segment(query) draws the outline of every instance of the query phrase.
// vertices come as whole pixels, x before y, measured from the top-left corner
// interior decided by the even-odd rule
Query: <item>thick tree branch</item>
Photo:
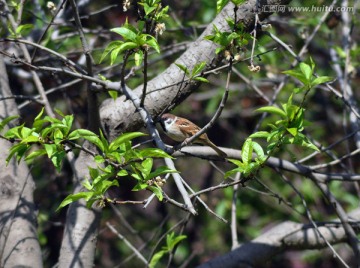
[[[276,255],[288,250],[315,249],[320,249],[327,246],[325,242],[315,230],[312,225],[306,224],[301,224],[288,221],[280,224],[274,227],[262,235],[251,241],[228,253],[213,259],[197,267],[200,268],[206,268],[225,267],[229,268],[236,267],[253,267],[257,265],[261,265],[268,261]],[[319,231],[326,240],[332,244],[344,243],[347,239],[346,233],[341,224],[338,220],[332,223],[320,225],[322,223],[317,223]],[[349,223],[356,227],[357,233],[359,233],[360,210],[358,209],[348,215],[351,220]]]
[[[35,187],[33,179],[25,162],[21,162],[18,166],[14,158],[6,165],[6,161],[7,154],[3,152],[10,150],[11,144],[7,141],[0,138],[0,146],[2,153],[0,156],[0,220],[0,267],[29,267],[29,264],[34,265],[30,267],[42,267],[42,257],[36,229],[37,222],[36,219],[36,208],[33,199],[33,194]],[[0,55],[0,96],[8,97],[12,94],[10,88],[4,61]],[[0,101],[0,111],[1,119],[5,117],[19,114],[14,99]]]

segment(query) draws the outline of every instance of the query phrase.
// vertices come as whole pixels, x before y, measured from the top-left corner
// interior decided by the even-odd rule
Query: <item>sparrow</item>
[[[201,128],[187,119],[170,114],[167,113],[162,115],[160,119],[160,123],[166,135],[175,141],[179,142],[183,142],[185,139],[189,138],[197,133]],[[213,143],[211,142],[206,133],[204,133],[197,138],[194,142],[200,144],[206,145],[212,148],[218,155],[222,157],[226,157],[228,155],[220,149]]]

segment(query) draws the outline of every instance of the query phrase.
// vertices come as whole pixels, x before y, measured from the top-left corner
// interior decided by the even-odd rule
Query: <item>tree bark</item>
[[[64,232],[59,259],[59,267],[92,267],[94,263],[95,253],[98,231],[101,215],[101,210],[97,208],[88,209],[85,205],[85,201],[81,200],[81,201],[71,203],[68,208]],[[74,181],[76,186],[74,192],[78,192],[82,190],[81,182],[88,177],[89,171],[88,166],[96,167],[93,159],[83,152],[81,152],[78,159],[76,160],[75,167],[76,173],[74,176]],[[87,145],[85,146],[89,147],[91,146]]]
[[[13,159],[6,166],[6,161],[7,153],[11,146],[10,142],[0,139],[0,147],[3,153],[0,156],[0,252],[0,267],[42,267],[42,262],[40,246],[38,241],[37,228],[36,210],[33,198],[33,194],[35,187],[33,179],[25,162],[16,163]],[[1,96],[6,97],[12,95],[3,58],[4,57],[0,56],[0,90]],[[1,120],[8,116],[17,115],[18,111],[14,99],[5,100],[0,102],[0,110]]]

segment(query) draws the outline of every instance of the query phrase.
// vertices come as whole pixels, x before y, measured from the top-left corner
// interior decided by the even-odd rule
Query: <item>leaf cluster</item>
[[[121,27],[111,29],[111,31],[116,33],[121,36],[124,40],[118,40],[110,42],[105,49],[101,57],[100,62],[102,62],[110,53],[110,65],[114,64],[119,54],[126,52],[128,52],[133,55],[134,61],[136,66],[140,66],[143,60],[144,56],[144,50],[149,50],[149,48],[153,48],[158,53],[160,53],[160,48],[156,39],[156,38],[149,34],[143,33],[143,31],[145,24],[142,20],[138,22],[138,28],[136,28],[130,24],[126,20],[126,23]]]
[[[164,255],[172,252],[175,248],[182,240],[186,239],[186,237],[187,236],[183,235],[176,236],[174,232],[172,232],[166,236],[166,246],[163,246],[161,250],[156,253],[155,253],[150,262],[149,267],[152,268],[156,267],[156,265],[159,261]]]
[[[230,32],[228,31],[220,31],[214,24],[213,29],[214,34],[206,36],[205,35],[205,39],[213,42],[219,45],[219,46],[215,51],[217,55],[221,52],[225,52],[225,54],[230,54],[231,57],[233,57],[241,50],[243,50],[248,43],[252,36],[243,29],[243,25],[235,22],[233,18],[226,18],[227,22],[230,28],[234,30]]]
[[[247,176],[254,174],[265,162],[269,156],[273,154],[276,149],[292,144],[309,148],[316,151],[319,150],[309,139],[303,132],[305,127],[308,123],[305,119],[305,110],[303,106],[307,94],[309,90],[320,84],[332,81],[331,77],[324,76],[314,77],[314,71],[315,65],[311,58],[309,64],[301,63],[299,70],[290,70],[283,72],[299,80],[304,86],[294,89],[294,94],[298,94],[303,93],[303,98],[301,104],[297,105],[293,103],[293,94],[291,94],[287,102],[281,104],[281,107],[275,106],[265,106],[256,110],[257,112],[273,114],[280,117],[280,119],[268,124],[270,131],[259,131],[250,135],[243,145],[241,154],[242,160],[228,159],[238,167],[225,173],[227,177],[239,172]],[[253,141],[254,138],[258,138],[265,139],[267,143],[265,151],[260,144]],[[267,157],[263,152],[266,151]]]
[[[202,73],[204,69],[206,66],[206,62],[202,62],[195,65],[191,72],[189,70],[186,66],[178,63],[175,63],[177,67],[179,67],[185,74],[189,79],[191,83],[192,79],[196,81],[208,83],[209,82],[206,78],[202,76]]]
[[[163,198],[161,186],[165,182],[161,179],[161,175],[177,172],[164,166],[158,167],[154,169],[153,158],[171,158],[167,153],[157,148],[152,148],[136,149],[132,147],[132,140],[147,134],[139,132],[124,133],[109,143],[101,131],[99,135],[87,129],[80,129],[72,130],[72,124],[74,120],[73,115],[65,115],[58,111],[61,119],[44,116],[44,110],[43,108],[33,121],[32,127],[26,127],[24,124],[11,128],[4,134],[3,138],[13,142],[8,156],[6,161],[9,162],[14,156],[19,163],[23,157],[27,161],[46,155],[50,159],[57,170],[60,171],[64,159],[67,151],[76,148],[84,150],[93,156],[94,160],[97,164],[97,168],[89,168],[89,177],[83,184],[86,190],[82,192],[70,195],[60,204],[59,209],[73,202],[83,198],[87,201],[87,206],[91,207],[94,202],[104,200],[106,191],[112,186],[119,186],[118,178],[125,176],[130,176],[138,182],[132,190],[137,191],[146,189],[155,193],[159,200]],[[77,144],[82,139],[86,140],[96,147],[97,151],[93,152],[86,148]],[[4,129],[5,125],[18,117],[15,116],[4,119],[0,124],[0,131]]]

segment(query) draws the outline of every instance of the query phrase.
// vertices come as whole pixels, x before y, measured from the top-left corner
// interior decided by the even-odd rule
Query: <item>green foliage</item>
[[[196,64],[191,72],[191,74],[187,67],[181,64],[175,63],[185,74],[189,79],[190,81],[193,80],[194,80],[207,83],[209,82],[207,79],[201,76],[202,72],[206,66],[206,62],[203,62]]]
[[[175,236],[175,233],[173,232],[169,234],[168,234],[166,238],[166,246],[163,246],[161,250],[156,253],[155,253],[150,262],[149,266],[150,268],[154,268],[159,261],[165,254],[170,253],[174,250],[177,245],[183,240],[186,239],[186,236],[184,235]]]
[[[304,93],[303,99],[301,104],[297,105],[293,103],[293,94],[291,94],[287,102],[281,104],[281,108],[274,106],[265,106],[256,110],[257,112],[273,114],[281,118],[273,123],[268,124],[270,131],[259,131],[250,135],[243,145],[241,155],[242,160],[228,159],[238,167],[229,171],[224,175],[227,177],[239,172],[247,176],[253,174],[264,164],[267,159],[260,144],[251,140],[255,138],[265,139],[267,143],[266,149],[266,153],[269,157],[276,149],[289,144],[299,145],[316,151],[320,151],[303,133],[306,122],[304,118],[305,114],[305,110],[302,106],[305,100],[306,96],[310,89],[322,83],[330,82],[332,79],[326,76],[314,77],[314,71],[315,65],[311,58],[310,64],[300,63],[300,70],[292,70],[283,72],[298,79],[303,85],[302,87],[294,90],[295,94]],[[255,152],[255,158],[253,155]]]
[[[289,70],[282,72],[289,75],[297,79],[301,82],[302,82],[303,86],[299,88],[295,88],[294,91],[296,93],[302,93],[306,91],[308,91],[313,87],[317,86],[317,85],[329,82],[334,79],[328,76],[324,76],[316,77],[314,75],[314,71],[315,65],[312,59],[310,57],[310,65],[307,64],[303,62],[300,63],[300,70]]]
[[[133,191],[137,191],[145,189],[149,189],[158,197],[161,202],[163,198],[161,187],[163,184],[162,180],[158,180],[158,176],[170,173],[175,173],[178,171],[170,169],[166,166],[162,166],[156,169],[155,171],[151,172],[153,168],[153,158],[148,158],[139,163],[131,163],[132,172],[131,176],[137,180],[137,184],[134,186]]]
[[[11,25],[9,23],[8,28],[9,33],[10,31],[10,38],[17,38],[25,36],[29,34],[34,27],[34,25],[32,24],[27,24],[19,25],[13,32],[13,29]]]
[[[133,26],[127,22],[121,27],[111,29],[111,31],[121,35],[124,41],[113,41],[108,44],[103,53],[100,59],[101,63],[110,53],[110,65],[114,64],[119,54],[121,54],[125,52],[129,52],[130,54],[134,54],[134,59],[137,67],[141,64],[143,59],[143,51],[152,48],[158,53],[160,53],[160,48],[156,39],[156,38],[149,34],[142,33],[142,29],[137,29]]]
[[[138,4],[144,8],[145,16],[144,18],[147,19],[151,19],[157,22],[161,22],[160,21],[168,18],[169,16],[167,15],[168,11],[168,6],[167,6],[163,8],[162,9],[161,0],[143,0],[138,2]]]
[[[178,171],[162,166],[154,169],[153,158],[171,158],[167,153],[157,148],[132,149],[132,139],[144,136],[146,134],[139,132],[124,133],[109,143],[101,131],[98,135],[87,129],[77,129],[72,131],[72,125],[74,118],[72,115],[65,115],[58,111],[61,119],[44,116],[44,110],[43,108],[35,118],[31,128],[27,127],[23,124],[9,129],[2,137],[15,142],[11,148],[6,161],[9,162],[14,156],[19,163],[24,156],[26,160],[33,160],[38,157],[46,155],[52,162],[56,169],[60,172],[62,163],[66,155],[65,147],[72,148],[85,149],[75,143],[83,139],[96,146],[99,151],[93,152],[87,149],[87,152],[93,155],[95,161],[99,166],[96,168],[89,168],[89,173],[90,177],[83,184],[85,191],[69,195],[63,200],[57,209],[60,209],[69,204],[80,199],[85,199],[88,207],[91,207],[95,201],[99,201],[99,205],[105,205],[104,201],[111,202],[105,196],[106,191],[113,186],[119,187],[119,178],[125,176],[129,176],[135,179],[137,183],[133,190],[137,191],[146,189],[154,192],[160,201],[163,199],[162,190],[161,188],[165,181],[159,176]],[[4,119],[0,124],[1,131],[7,123],[17,118],[15,115]]]
[[[277,147],[287,144],[294,144],[310,148],[318,151],[318,148],[302,133],[301,133],[304,129],[304,117],[305,109],[292,103],[292,95],[286,104],[282,104],[282,109],[272,106],[267,106],[257,109],[258,112],[268,113],[277,115],[281,117],[281,119],[276,121],[274,124],[268,124],[272,131],[268,132],[263,131],[254,133],[249,137],[254,138],[265,138],[268,143],[266,151],[269,153]]]
[[[266,148],[267,154],[271,152],[277,147],[288,144],[293,144],[303,146],[318,151],[318,148],[302,133],[306,124],[304,117],[305,113],[305,110],[302,106],[305,101],[306,96],[311,89],[319,84],[328,82],[332,80],[332,78],[326,76],[314,77],[314,71],[315,65],[311,58],[309,63],[311,64],[301,63],[298,70],[290,70],[283,72],[299,80],[303,85],[302,87],[293,89],[295,94],[303,93],[303,99],[300,105],[293,104],[293,95],[291,95],[286,103],[281,104],[281,108],[274,106],[267,106],[257,109],[258,112],[269,113],[279,116],[282,119],[275,121],[275,124],[269,124],[271,131],[268,132],[264,131],[257,132],[251,135],[252,138],[265,138],[268,143],[267,150]]]
[[[266,160],[267,159],[261,146],[256,142],[255,142],[251,140],[253,139],[249,138],[244,142],[241,152],[241,156],[242,160],[230,159],[228,160],[237,166],[237,168],[231,170],[225,173],[225,178],[226,178],[238,172],[247,176],[254,174],[257,170]],[[256,155],[253,161],[253,153]]]
[[[214,24],[213,29],[214,33],[211,35],[205,36],[205,39],[213,42],[219,45],[215,52],[218,54],[223,51],[226,58],[230,57],[233,58],[241,50],[248,44],[248,40],[252,38],[250,34],[244,31],[243,25],[238,23],[236,24],[233,19],[229,18],[227,20],[228,24],[233,31],[229,32],[220,31]]]
[[[110,97],[114,100],[116,100],[118,96],[118,92],[113,90],[109,90],[108,93]],[[98,75],[102,81],[110,82],[110,80],[109,80],[104,76],[100,74],[98,74]]]
[[[156,38],[151,34],[156,33],[161,33],[165,29],[165,25],[161,21],[170,17],[167,15],[168,11],[168,6],[162,8],[160,0],[144,0],[137,3],[144,8],[144,17],[141,17],[136,27],[128,23],[127,19],[123,26],[111,29],[111,31],[120,35],[124,39],[110,42],[105,49],[100,59],[101,63],[110,53],[110,65],[114,64],[120,54],[128,53],[132,56],[136,66],[140,66],[144,59],[144,52],[152,48],[158,53],[160,53],[160,47]],[[155,25],[151,31],[148,30],[150,25]]]
[[[216,8],[218,14],[225,6],[225,5],[229,3],[229,0],[218,0],[217,2],[217,6]],[[231,0],[231,2],[235,5],[240,5],[246,1],[244,0]]]
[[[20,117],[16,115],[17,116],[11,116],[6,118],[2,121],[0,123],[0,131],[2,131],[5,126],[10,122]]]

